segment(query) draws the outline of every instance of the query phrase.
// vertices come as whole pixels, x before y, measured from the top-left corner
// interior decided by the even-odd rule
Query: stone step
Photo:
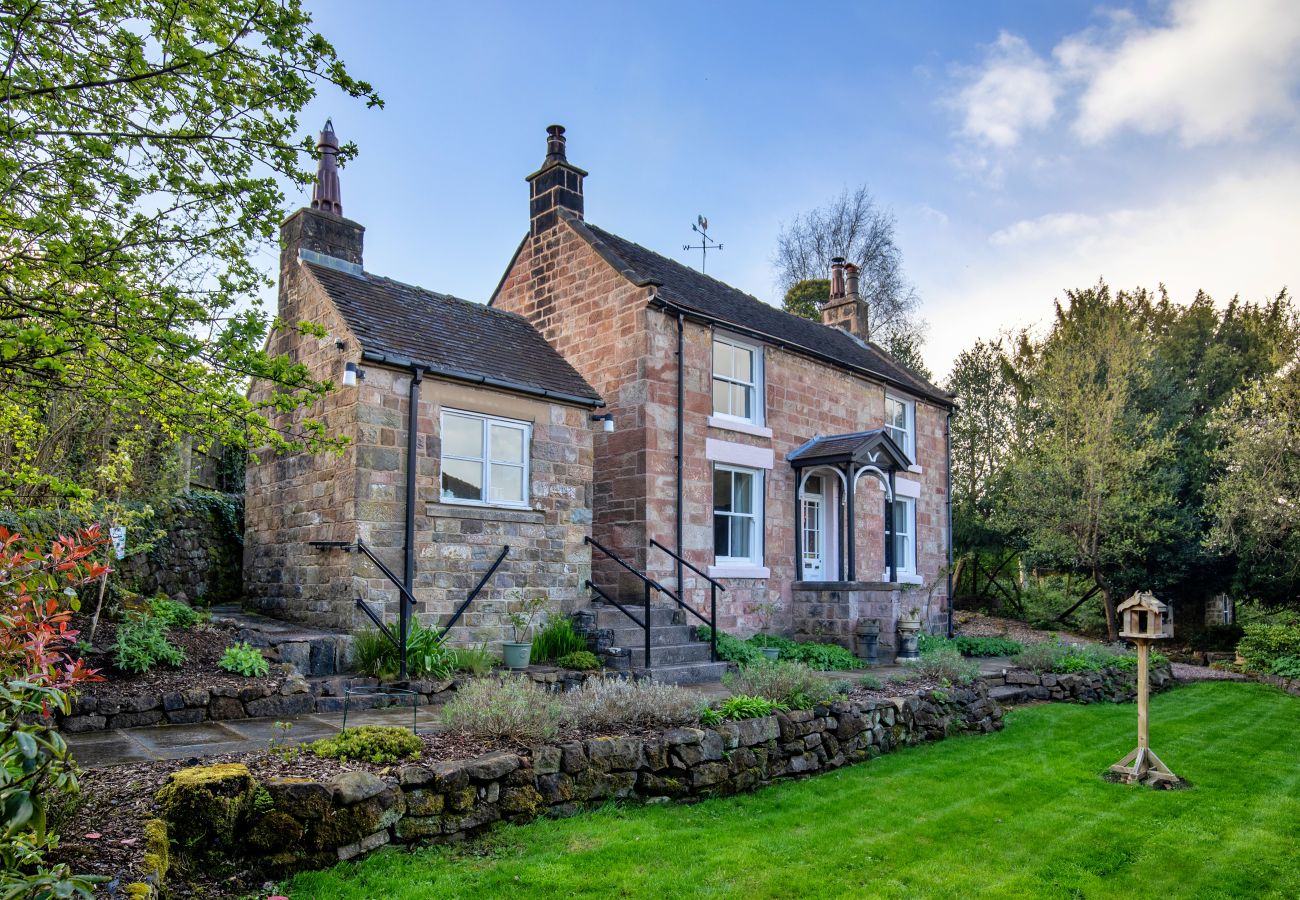
[[[639,627],[615,606],[604,604],[593,604],[590,608],[596,617],[596,627],[604,629],[609,628],[615,629],[628,627],[635,628]],[[675,608],[663,606],[651,606],[651,627],[682,624],[681,616],[686,615]],[[644,607],[639,601],[630,603],[624,602],[623,605],[640,621],[644,614]]]
[[[268,650],[271,661],[292,664],[303,676],[327,676],[345,673],[353,639],[349,634],[325,630],[279,620],[244,610],[234,604],[212,606],[211,611],[213,623],[234,628],[236,641],[246,642],[259,649]]]
[[[652,647],[673,644],[684,644],[696,641],[696,629],[687,625],[667,625],[651,627],[651,639]],[[612,641],[614,646],[644,647],[644,630],[633,626],[612,629]]]
[[[693,642],[692,643],[652,646],[651,651],[651,665],[678,665],[699,662],[708,662],[710,655],[709,644]],[[624,646],[629,651],[631,663],[635,666],[644,663],[644,645],[639,645]]]
[[[638,666],[632,670],[637,677],[649,677],[659,682],[677,684],[695,684],[719,681],[728,669],[728,662],[699,662],[698,663],[669,665],[653,665],[648,672],[642,667]]]
[[[1025,701],[1028,697],[1028,689],[1022,686],[1004,685],[989,689],[989,697],[1000,704],[1005,705],[1011,705]]]

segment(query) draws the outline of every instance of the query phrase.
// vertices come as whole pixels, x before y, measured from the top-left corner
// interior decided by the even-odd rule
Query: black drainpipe
[[[416,508],[417,448],[420,392],[424,371],[421,367],[412,367],[412,374],[409,397],[407,462],[406,467],[406,506],[404,548],[404,586],[408,596],[413,594],[415,570],[415,518]],[[411,609],[405,595],[399,598],[399,678],[404,681],[407,677],[407,642]]]
[[[683,314],[678,310],[677,317],[677,404],[676,415],[676,491],[675,514],[675,541],[677,557],[684,557],[683,542],[683,476],[684,462],[683,458],[684,446],[684,323]],[[683,565],[680,558],[675,561],[677,595],[685,599],[683,581]]]
[[[954,634],[953,562],[953,521],[951,455],[951,438],[950,433],[952,413],[950,409],[946,416],[945,423],[946,483],[947,552],[947,637],[952,638]]]

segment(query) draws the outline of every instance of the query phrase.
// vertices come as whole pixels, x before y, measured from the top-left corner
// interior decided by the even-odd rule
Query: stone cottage
[[[328,123],[320,138],[321,164],[311,205],[294,213],[282,225],[278,315],[287,322],[315,322],[329,333],[324,339],[287,329],[274,333],[267,348],[306,366],[313,378],[341,385],[310,412],[328,431],[351,440],[342,454],[255,452],[246,474],[245,590],[251,605],[282,619],[347,630],[363,624],[356,601],[391,621],[397,618],[400,590],[369,557],[342,549],[362,540],[415,599],[414,615],[429,624],[444,624],[508,545],[500,566],[452,635],[463,642],[506,638],[506,594],[513,589],[545,593],[566,612],[586,603],[593,499],[593,410],[603,405],[599,394],[521,315],[380,277],[363,269],[363,226],[344,217],[334,157],[339,143]],[[249,394],[254,403],[268,399],[272,386],[254,382]],[[276,413],[273,424],[291,430],[301,415]]]
[[[708,608],[711,579],[720,585],[718,625],[743,635],[755,631],[764,605],[778,605],[777,631],[850,643],[858,618],[879,619],[884,647],[893,646],[896,621],[915,608],[935,631],[947,625],[950,557],[949,422],[953,398],[896,362],[870,339],[870,312],[853,267],[836,260],[821,323],[799,318],[585,220],[585,172],[568,161],[563,127],[550,127],[544,164],[529,177],[530,225],[490,302],[493,309],[523,315],[606,401],[615,428],[594,435],[594,537],[605,549],[594,556],[595,584],[613,599],[637,600],[644,585],[609,557],[616,556],[701,611]]]

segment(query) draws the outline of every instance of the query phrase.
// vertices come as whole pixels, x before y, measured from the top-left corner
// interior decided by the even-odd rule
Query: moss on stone
[[[304,826],[288,813],[272,809],[260,816],[248,833],[247,840],[248,845],[261,853],[275,850],[287,850],[301,839],[305,831]]]
[[[173,773],[166,784],[156,795],[172,839],[185,849],[201,845],[214,848],[229,848],[235,846],[239,829],[251,811],[258,786],[246,766],[238,763],[194,767]]]
[[[160,885],[164,883],[171,866],[170,840],[167,824],[161,819],[153,818],[146,821],[144,827],[145,849],[143,860],[146,869],[154,874],[156,882]]]

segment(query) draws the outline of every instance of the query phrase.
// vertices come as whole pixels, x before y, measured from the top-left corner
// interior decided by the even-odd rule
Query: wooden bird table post
[[[1127,783],[1145,783],[1153,785],[1164,783],[1176,783],[1180,780],[1149,747],[1149,662],[1152,641],[1172,637],[1172,614],[1168,607],[1149,592],[1137,592],[1118,608],[1121,624],[1120,635],[1136,643],[1138,664],[1137,678],[1138,746],[1112,767],[1111,771],[1120,774]]]

